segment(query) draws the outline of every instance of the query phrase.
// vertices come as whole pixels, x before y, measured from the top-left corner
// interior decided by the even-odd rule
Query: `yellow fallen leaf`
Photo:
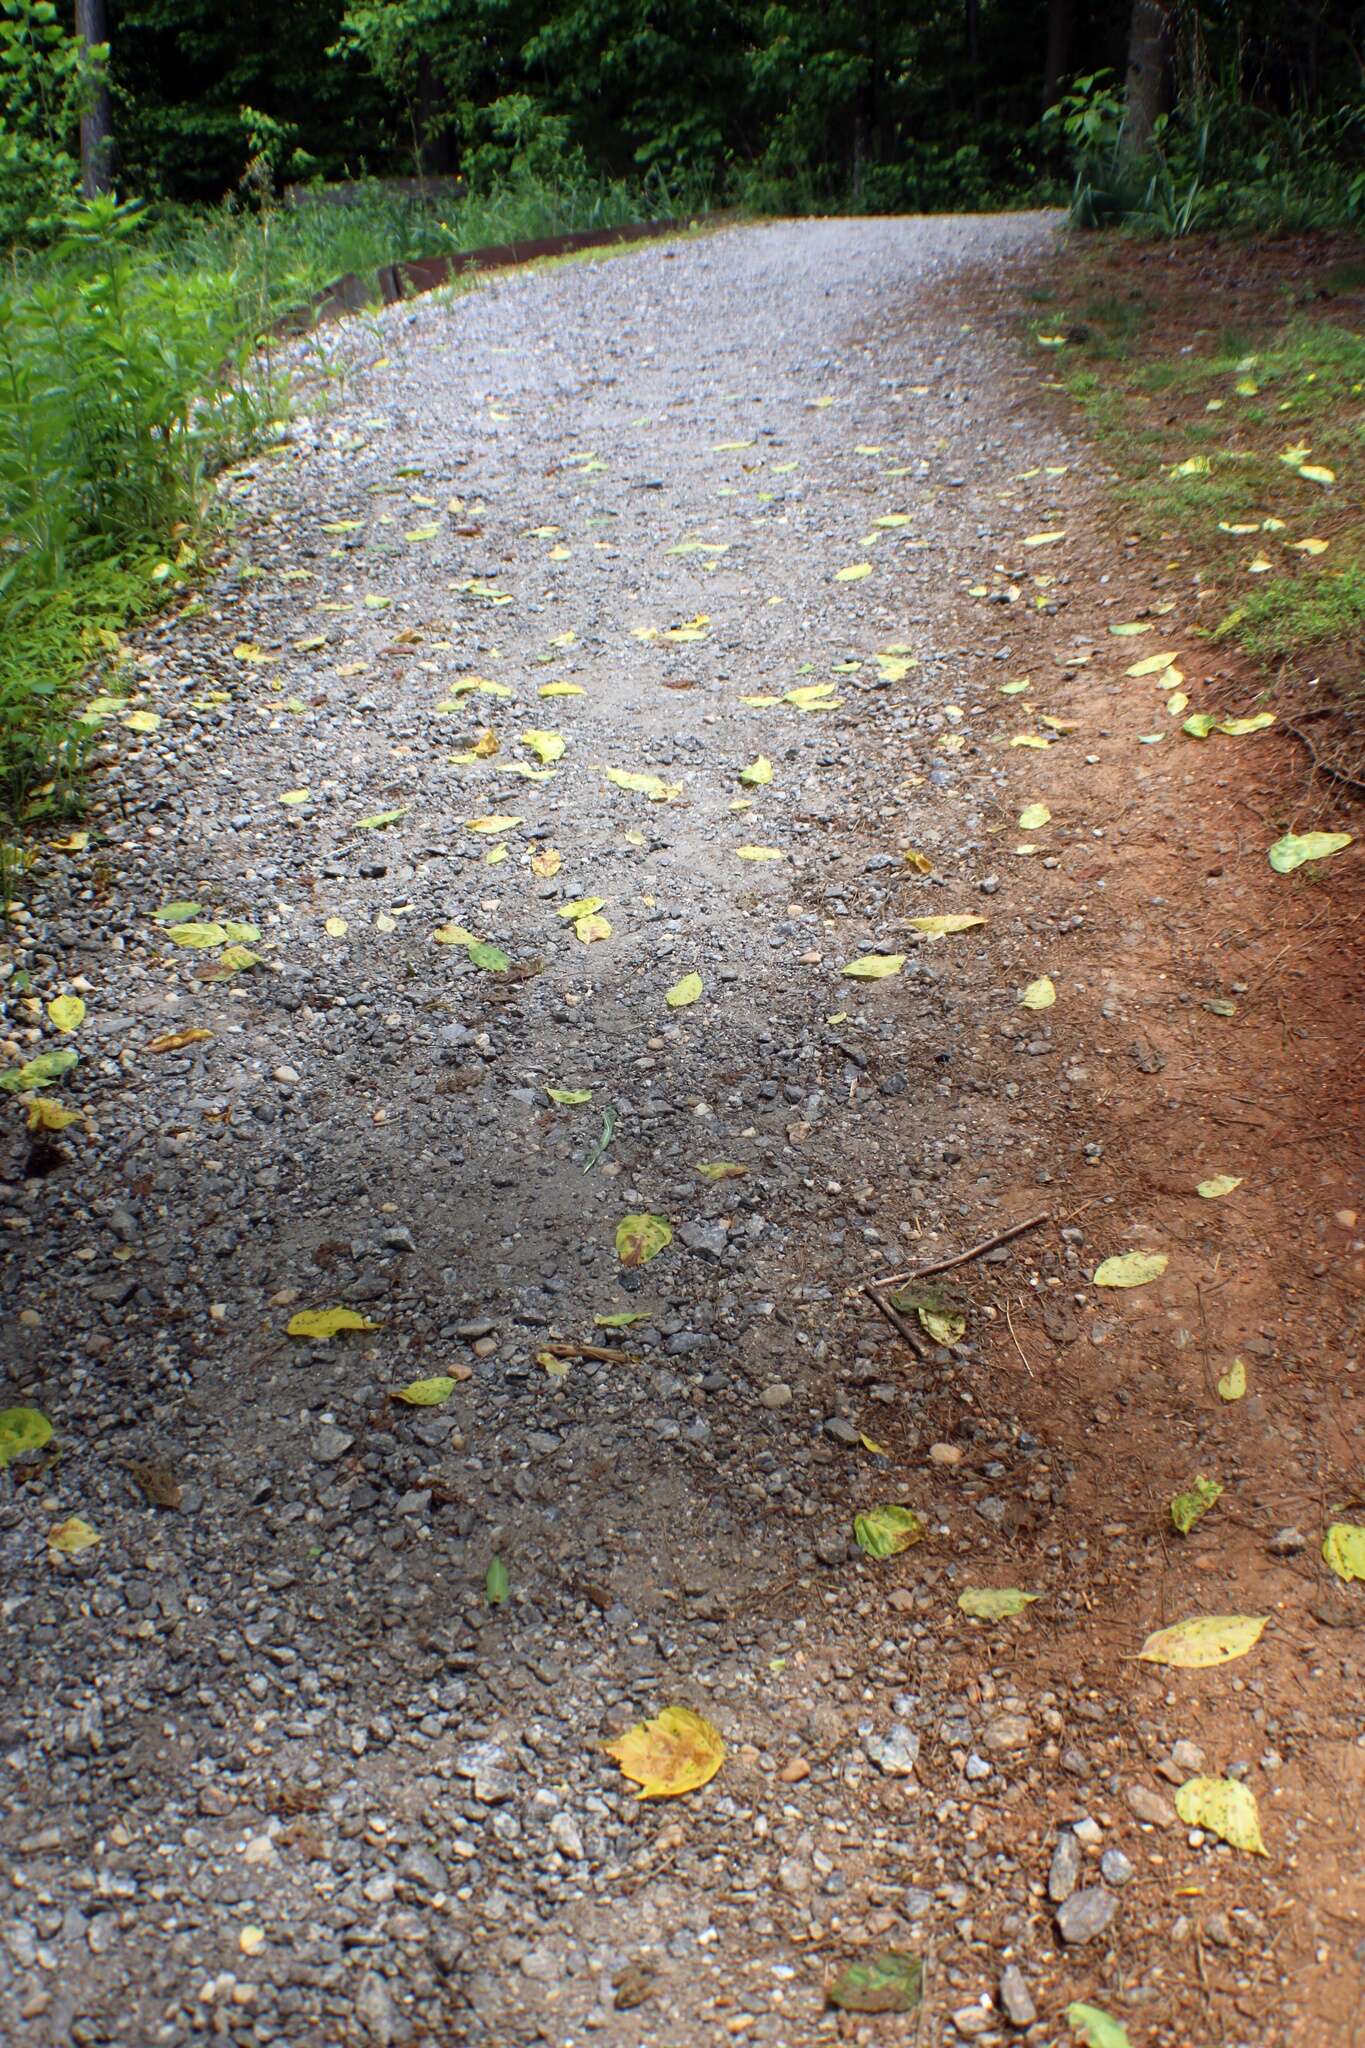
[[[254,642],[243,642],[233,646],[233,657],[247,666],[262,666],[278,661],[280,655],[268,653]]]
[[[528,729],[521,734],[521,742],[530,749],[543,764],[555,762],[564,755],[567,743],[563,736],[556,732],[542,729]]]
[[[768,862],[781,860],[786,857],[781,849],[752,845],[745,845],[736,849],[736,854],[739,859],[752,862]]]
[[[666,785],[659,776],[644,771],[628,771],[609,767],[606,771],[607,779],[616,786],[648,797],[650,801],[659,802],[668,801],[681,794],[681,785]]]
[[[908,919],[908,925],[934,940],[986,924],[985,916],[977,914],[954,913],[929,915]]]
[[[455,1390],[459,1382],[448,1374],[413,1380],[401,1387],[390,1389],[390,1397],[406,1404],[425,1407],[442,1405]]]
[[[612,928],[608,920],[596,913],[590,913],[577,919],[574,926],[575,935],[585,945],[603,940],[610,936]]]
[[[69,1556],[77,1555],[95,1545],[101,1540],[98,1532],[89,1522],[78,1516],[71,1516],[53,1527],[49,1532],[47,1540],[49,1552]]]
[[[143,1049],[148,1054],[162,1054],[182,1049],[188,1045],[212,1039],[215,1034],[210,1030],[198,1027],[190,1027],[156,1037],[145,1045]]]
[[[1052,815],[1048,806],[1041,802],[1036,802],[1026,807],[1019,815],[1018,820],[1019,828],[1025,830],[1039,830],[1051,821]]]
[[[1056,989],[1050,977],[1042,976],[1029,983],[1022,992],[1020,999],[1021,1005],[1036,1012],[1053,1006],[1056,1000]]]
[[[1243,1176],[1217,1175],[1201,1181],[1197,1187],[1197,1192],[1202,1198],[1210,1200],[1217,1199],[1230,1193],[1243,1184]]]
[[[311,793],[307,788],[288,791],[280,794],[278,800],[281,804],[292,807],[307,803],[310,799]]]
[[[877,979],[886,978],[900,973],[905,963],[906,956],[902,954],[871,954],[854,960],[843,967],[841,972],[845,977],[863,979]]]
[[[464,927],[452,922],[438,928],[432,935],[433,942],[439,945],[457,945],[463,947],[478,943],[476,935]]]
[[[1040,532],[1024,537],[1021,544],[1024,548],[1031,549],[1053,545],[1066,537],[1066,529]]]
[[[574,697],[586,694],[583,686],[567,681],[555,681],[539,686],[538,695],[543,699]]]
[[[1185,1669],[1211,1668],[1236,1659],[1248,1653],[1260,1639],[1265,1626],[1265,1617],[1232,1615],[1196,1617],[1150,1634],[1138,1654],[1139,1660]]]
[[[873,565],[869,562],[863,561],[858,563],[845,567],[836,572],[835,580],[846,583],[862,580],[872,573]]]
[[[569,922],[604,908],[605,899],[585,896],[573,899],[557,907],[557,915]]]
[[[914,874],[925,875],[933,872],[932,862],[921,852],[913,848],[905,848],[902,853],[903,864]]]
[[[343,917],[336,914],[325,919],[324,924],[324,930],[330,937],[341,938],[347,935],[348,927],[347,920]]]
[[[765,757],[759,756],[756,760],[741,770],[738,778],[745,786],[763,786],[771,783],[773,776],[772,763]]]
[[[668,1006],[674,1009],[688,1007],[695,1003],[703,993],[703,978],[695,972],[690,972],[666,991],[665,1000]]]
[[[1246,1852],[1265,1856],[1267,1852],[1261,1833],[1257,1803],[1249,1787],[1234,1779],[1199,1776],[1189,1780],[1177,1790],[1174,1801],[1177,1814],[1185,1826],[1200,1828]]]
[[[562,863],[562,854],[557,848],[547,848],[532,856],[530,864],[533,871],[538,877],[545,879],[552,878],[559,873]]]
[[[1231,1402],[1243,1398],[1246,1391],[1247,1381],[1245,1363],[1238,1357],[1232,1363],[1227,1372],[1218,1379],[1217,1386],[1218,1395],[1226,1402]]]
[[[72,853],[84,851],[89,847],[90,831],[72,831],[62,839],[55,839],[48,842],[50,849],[54,851]]]
[[[1332,485],[1336,480],[1335,472],[1329,467],[1315,464],[1302,464],[1297,469],[1297,475],[1306,480],[1325,485]]]
[[[614,1742],[605,1745],[606,1753],[618,1763],[624,1775],[639,1786],[638,1798],[678,1796],[700,1788],[714,1777],[725,1759],[725,1745],[718,1731],[705,1717],[686,1707],[667,1707],[651,1720],[636,1724]]]
[[[1167,1254],[1135,1251],[1125,1254],[1111,1256],[1102,1261],[1095,1271],[1093,1281],[1096,1286],[1127,1289],[1148,1284],[1157,1279],[1165,1272],[1168,1262]]]
[[[1337,1577],[1346,1582],[1365,1580],[1365,1527],[1337,1521],[1328,1527],[1322,1543],[1322,1557],[1329,1568]]]
[[[1040,736],[1023,734],[1012,737],[1009,742],[1010,747],[1016,747],[1037,750],[1046,750],[1052,743],[1049,739]]]
[[[80,996],[64,995],[49,1000],[46,1006],[48,1016],[54,1027],[63,1034],[75,1032],[84,1020],[86,1013],[86,1004]]]
[[[487,835],[499,834],[513,829],[523,824],[523,820],[519,815],[496,814],[466,821],[466,829],[476,833]]]
[[[634,1213],[621,1218],[615,1233],[615,1247],[618,1258],[623,1267],[634,1269],[647,1264],[673,1241],[673,1230],[665,1219],[651,1213]]]
[[[1329,545],[1328,540],[1322,538],[1310,536],[1287,544],[1292,550],[1303,552],[1312,556],[1316,556],[1325,552]]]
[[[74,1123],[81,1121],[81,1112],[64,1108],[50,1097],[38,1095],[27,1102],[27,1128],[29,1132],[60,1132]]]
[[[188,921],[166,929],[165,936],[175,945],[193,950],[208,950],[226,944],[229,936],[224,926],[215,922]]]
[[[319,1341],[327,1341],[343,1331],[373,1331],[381,1326],[346,1306],[325,1309],[303,1310],[296,1312],[287,1325],[287,1335]]]
[[[1125,675],[1131,678],[1140,678],[1165,670],[1179,659],[1177,652],[1164,652],[1141,659],[1125,670]]]
[[[160,728],[161,720],[160,715],[143,709],[131,712],[120,721],[123,727],[135,733],[146,734],[154,733]]]

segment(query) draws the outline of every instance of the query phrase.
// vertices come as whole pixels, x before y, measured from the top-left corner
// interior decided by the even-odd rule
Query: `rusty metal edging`
[[[399,262],[379,267],[376,279],[379,296],[385,306],[437,289],[461,274],[519,265],[543,258],[675,234],[699,223],[700,216],[569,232],[532,240],[490,245],[436,257]],[[365,309],[374,302],[375,286],[357,273],[347,273],[280,318],[267,331],[274,336],[287,337],[309,332],[320,324],[338,320]]]

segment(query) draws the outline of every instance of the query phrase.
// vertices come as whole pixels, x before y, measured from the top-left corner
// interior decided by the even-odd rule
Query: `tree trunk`
[[[965,0],[965,24],[968,64],[970,73],[970,87],[974,119],[979,123],[981,114],[980,25],[980,0]]]
[[[80,136],[82,188],[86,198],[107,193],[112,185],[113,145],[110,103],[106,64],[101,63],[92,95],[81,117]],[[105,0],[75,0],[75,26],[87,52],[108,42]]]
[[[1165,0],[1133,0],[1125,92],[1125,107],[1120,142],[1121,154],[1130,161],[1141,157],[1149,146],[1155,122],[1165,105],[1170,52],[1170,17]]]
[[[1075,0],[1049,0],[1048,25],[1042,104],[1044,112],[1057,102],[1063,80],[1071,69],[1070,61],[1075,17]]]

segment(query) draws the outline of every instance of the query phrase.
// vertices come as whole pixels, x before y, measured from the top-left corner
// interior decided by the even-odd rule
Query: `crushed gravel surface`
[[[84,992],[89,1015],[70,1041],[10,990],[10,1057],[74,1042],[82,1062],[61,1091],[90,1124],[31,1144],[11,1119],[0,1159],[7,1391],[51,1417],[54,1444],[0,1477],[5,1653],[0,2038],[170,2048],[200,2037],[301,2048],[555,2043],[1057,2042],[1065,1996],[1095,1996],[1135,2028],[1158,1991],[1102,1962],[1180,1830],[1164,1791],[1117,1756],[1132,1704],[1088,1675],[1055,1684],[1018,1649],[1037,1624],[968,1622],[955,1605],[966,1584],[1026,1586],[1064,1630],[1083,1620],[1086,1561],[1046,1519],[1067,1496],[1072,1455],[966,1389],[1006,1325],[993,1306],[918,1360],[856,1290],[867,1274],[932,1262],[1052,1205],[1054,1174],[1086,1171],[1086,1072],[1017,994],[1056,962],[1083,908],[1019,890],[1008,734],[1048,730],[999,693],[1055,618],[1066,569],[1020,537],[1049,530],[1094,461],[1036,401],[1036,367],[952,302],[956,283],[1040,262],[1056,223],[1027,216],[768,225],[513,275],[332,331],[311,402],[278,448],[224,480],[237,523],[233,556],[189,610],[141,637],[132,681],[157,730],[122,730],[89,820],[93,843],[36,871],[15,959],[36,994]],[[668,1703],[706,1713],[729,1748],[720,1776],[687,1799],[639,1803],[601,1744]],[[1086,1241],[1077,1227],[1023,1234],[975,1268],[1098,1347],[1107,1307],[1078,1307]],[[933,1953],[921,2020],[838,2018],[824,2002],[831,1971],[886,1946]],[[853,1543],[853,1512],[901,1499],[926,1517],[928,1541],[881,1563]],[[153,917],[169,901],[254,929],[194,949]],[[640,1212],[666,1219],[673,1241],[636,1270],[617,1258],[617,1223]],[[375,1325],[317,1342],[285,1334],[293,1314],[343,1305]],[[95,1548],[54,1560],[47,1533],[72,1514],[99,1531]],[[963,591],[1001,564],[1028,595],[994,609]],[[441,1406],[405,1406],[391,1390],[440,1374],[457,1382]],[[946,912],[989,922],[937,940],[909,921]],[[886,981],[841,975],[866,954],[907,956]],[[610,782],[610,769],[659,777],[666,799]],[[665,992],[695,973],[700,998],[672,1009]],[[830,685],[812,710],[784,693]],[[484,1597],[497,1558],[509,1598]]]

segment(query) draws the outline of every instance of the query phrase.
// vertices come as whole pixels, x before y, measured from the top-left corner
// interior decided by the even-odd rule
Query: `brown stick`
[[[890,1304],[872,1283],[867,1283],[860,1290],[897,1331],[920,1361],[926,1361],[929,1355],[927,1347],[901,1316]]]
[[[1029,1230],[1052,1220],[1052,1212],[1042,1212],[1037,1215],[1013,1225],[961,1253],[903,1273],[890,1275],[878,1275],[865,1285],[864,1292],[870,1287],[885,1288],[903,1285],[910,1281],[930,1276],[969,1262]]]
[[[579,1358],[611,1363],[632,1364],[638,1362],[633,1356],[619,1349],[568,1341],[552,1341],[540,1347],[556,1358]]]
[[[1006,1295],[1005,1300],[1005,1311],[1008,1331],[1014,1347],[1020,1358],[1029,1377],[1034,1378],[1032,1369],[1026,1356],[1023,1351],[1013,1327],[1009,1299]]]

